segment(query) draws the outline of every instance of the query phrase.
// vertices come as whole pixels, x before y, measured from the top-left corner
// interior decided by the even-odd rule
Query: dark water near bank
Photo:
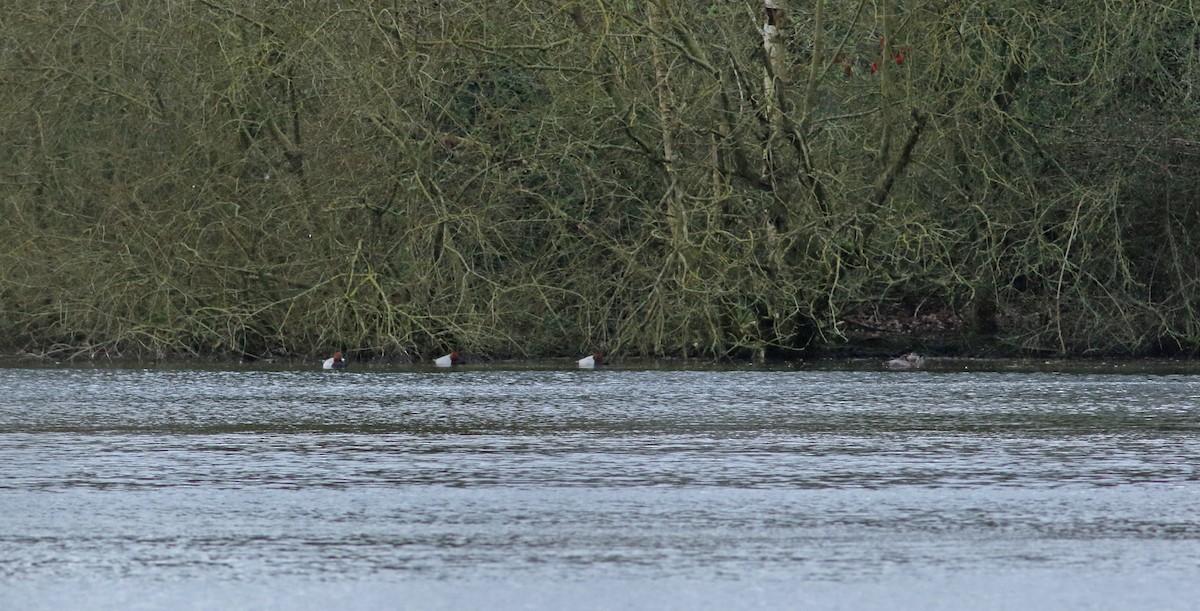
[[[722,371],[245,371],[0,369],[0,609],[128,608],[675,609],[802,608],[825,609],[1193,609],[1200,600],[1200,377],[1187,375]]]

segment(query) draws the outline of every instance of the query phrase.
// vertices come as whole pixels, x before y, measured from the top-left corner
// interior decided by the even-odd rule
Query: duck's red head
[[[339,362],[345,360],[345,358],[342,352],[340,351],[336,351],[333,355],[332,357],[335,362]]]
[[[451,362],[458,362],[460,359],[459,355],[456,351],[452,351],[449,356],[450,356]]]

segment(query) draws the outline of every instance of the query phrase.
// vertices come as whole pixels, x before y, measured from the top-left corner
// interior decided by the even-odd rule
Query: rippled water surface
[[[765,608],[864,609],[1054,608],[1191,609],[1200,598],[1200,377],[1185,375],[763,371],[223,371],[107,369],[0,369],[0,609],[94,608],[709,609]]]

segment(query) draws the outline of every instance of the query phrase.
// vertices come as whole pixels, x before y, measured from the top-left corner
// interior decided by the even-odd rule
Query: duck
[[[922,367],[924,362],[924,358],[914,352],[909,352],[899,357],[894,358],[885,362],[885,368],[896,370],[913,369],[918,369]]]
[[[587,356],[586,356],[576,361],[579,368],[588,369],[592,369],[598,366],[603,365],[604,353],[597,353]]]
[[[323,363],[323,369],[341,369],[346,367],[348,363],[346,358],[341,351],[336,351],[333,356],[327,359]]]
[[[434,359],[435,366],[440,367],[450,367],[461,360],[456,350],[450,353]]]

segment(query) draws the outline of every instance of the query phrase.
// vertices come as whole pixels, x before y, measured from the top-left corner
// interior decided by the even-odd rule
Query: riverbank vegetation
[[[11,7],[0,18],[0,270],[0,342],[6,350],[68,355],[309,355],[346,346],[358,358],[408,359],[452,349],[499,356],[549,356],[606,350],[614,354],[745,358],[788,357],[882,337],[911,345],[934,341],[956,349],[1045,354],[1196,354],[1200,340],[1200,8],[1185,2],[1048,3],[920,0],[472,1],[350,3],[99,0]]]

